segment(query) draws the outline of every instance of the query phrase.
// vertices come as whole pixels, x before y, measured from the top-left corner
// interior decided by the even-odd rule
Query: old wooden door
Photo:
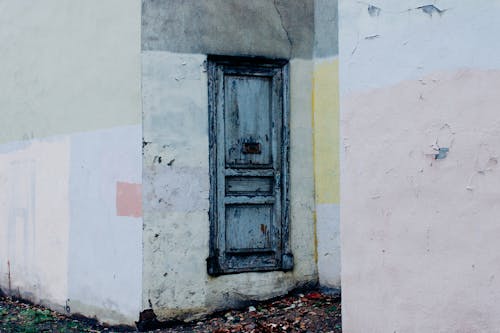
[[[208,270],[210,274],[234,273],[248,271],[261,271],[293,268],[292,257],[288,249],[288,213],[287,186],[288,170],[287,71],[286,62],[273,62],[251,59],[211,57],[209,61],[209,75],[211,191],[211,253],[208,263]]]

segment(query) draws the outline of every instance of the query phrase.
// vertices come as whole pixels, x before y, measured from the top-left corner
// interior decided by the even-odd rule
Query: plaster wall
[[[291,107],[290,193],[291,207],[291,247],[295,257],[295,267],[293,272],[244,273],[215,277],[207,276],[206,259],[209,254],[209,224],[208,107],[206,63],[206,55],[174,53],[163,51],[142,51],[143,85],[144,139],[143,147],[144,219],[144,235],[143,308],[153,308],[160,318],[177,316],[184,317],[239,305],[246,300],[265,299],[282,294],[294,287],[317,279],[314,257],[314,230],[313,225],[314,193],[312,153],[311,97],[312,60],[292,60],[290,65]]]
[[[331,0],[316,0],[315,6],[314,61],[313,84],[313,116],[314,156],[316,220],[316,236],[317,262],[320,285],[337,291],[340,287],[340,263],[341,259],[340,254],[340,157],[339,152],[340,142],[339,119],[339,78],[338,43],[338,2]]]
[[[496,332],[500,326],[498,298],[500,266],[498,217],[500,212],[500,182],[498,162],[500,151],[500,124],[498,117],[500,70],[499,47],[493,32],[500,29],[497,17],[500,12],[500,3],[493,1],[437,1],[432,4],[422,1],[374,1],[370,4],[341,0],[339,9],[340,15],[341,149],[341,222],[343,329],[348,332]],[[439,148],[448,148],[449,152],[438,156]]]
[[[2,191],[0,193],[0,219],[1,223],[0,242],[0,267],[1,271],[0,282],[3,289],[8,292],[20,294],[37,302],[49,302],[63,305],[67,298],[68,283],[67,279],[68,253],[68,223],[70,212],[68,199],[70,141],[66,138],[53,140],[28,144],[19,143],[3,144],[0,149],[0,182]]]
[[[251,1],[229,0],[213,0],[209,1],[187,0],[182,1],[174,0],[142,0],[142,51],[167,51],[191,54],[253,55],[280,58],[301,58],[310,59],[313,53],[314,29],[314,0],[257,0]]]
[[[268,298],[282,294],[296,286],[317,281],[314,238],[314,192],[312,136],[312,92],[314,13],[313,1],[203,1],[142,0],[142,79],[144,140],[143,144],[144,224],[143,307],[153,309],[160,318],[178,316],[182,317],[239,305],[246,300]],[[295,265],[293,272],[244,273],[213,277],[207,276],[206,259],[209,254],[209,202],[208,107],[206,61],[207,54],[256,56],[290,58],[290,122],[291,136],[290,159],[291,243]]]
[[[92,1],[63,3],[55,1],[40,1],[4,2],[0,3],[0,33],[2,65],[0,69],[0,107],[2,114],[0,125],[0,287],[8,293],[47,305],[59,311],[84,314],[109,323],[133,323],[141,309],[142,259],[142,217],[122,207],[140,205],[141,168],[140,55],[140,4],[136,1]]]

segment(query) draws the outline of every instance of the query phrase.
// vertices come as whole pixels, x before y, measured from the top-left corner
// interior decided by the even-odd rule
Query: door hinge
[[[293,269],[294,261],[293,254],[291,253],[284,253],[282,257],[282,269],[286,271],[288,270],[292,270]]]
[[[222,270],[220,266],[219,261],[218,255],[213,255],[211,256],[210,256],[206,259],[207,263],[207,272],[209,275],[216,276],[221,274],[222,272]]]

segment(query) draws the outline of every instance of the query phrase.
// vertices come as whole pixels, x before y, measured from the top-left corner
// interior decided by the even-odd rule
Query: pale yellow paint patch
[[[140,46],[141,4],[136,0],[102,0],[69,1],[47,0],[30,2],[16,1],[2,2],[0,13],[0,41],[4,46],[0,51],[2,62],[0,69],[0,108],[1,112],[0,131],[0,143],[48,137],[56,135],[141,124],[141,75]]]
[[[339,91],[338,68],[338,59],[329,59],[318,61],[315,65],[313,83],[313,116],[315,176],[316,204],[331,203],[339,203],[340,195],[340,175],[339,148],[340,144],[339,125]]]

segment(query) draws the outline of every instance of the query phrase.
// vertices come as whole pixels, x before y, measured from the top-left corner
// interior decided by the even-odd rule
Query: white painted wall
[[[498,115],[500,76],[500,46],[494,33],[500,30],[500,1],[434,1],[434,5],[445,12],[439,14],[430,7],[418,8],[430,3],[422,1],[371,1],[379,10],[372,10],[373,16],[369,14],[368,3],[340,0],[340,51],[341,123],[343,146],[341,164],[341,217],[343,326],[345,332],[497,332],[500,326],[499,305],[500,248],[499,244],[500,184],[498,161],[500,157],[500,123]],[[434,160],[434,148],[449,147],[448,157]]]
[[[5,291],[45,304],[63,312],[68,304],[72,313],[79,312],[112,323],[133,323],[141,309],[142,261],[142,217],[118,216],[116,188],[119,182],[134,183],[139,189],[142,178],[141,159],[140,26],[141,6],[138,0],[121,0],[72,2],[48,1],[0,1],[0,61],[0,109],[2,114],[0,124],[0,287]]]
[[[68,234],[70,209],[68,201],[69,183],[70,143],[68,138],[61,137],[41,142],[26,143],[22,142],[0,145],[0,285],[6,292],[10,291],[38,302],[49,302],[63,305],[67,297],[68,285],[67,276],[68,254]]]
[[[204,63],[206,55],[174,53],[162,51],[143,51],[142,60],[143,76],[144,150],[143,169],[144,193],[144,235],[143,308],[152,307],[160,318],[175,316],[187,316],[229,307],[249,299],[264,299],[282,294],[298,284],[316,280],[317,276],[314,258],[314,225],[313,221],[314,193],[312,154],[311,98],[312,60],[292,60],[290,77],[291,83],[291,148],[290,152],[291,192],[291,245],[295,260],[294,272],[243,273],[214,277],[207,276],[206,259],[209,254],[209,192],[208,117],[207,76]]]
[[[124,182],[135,184],[142,184],[141,153],[141,126],[135,125],[75,134],[71,135],[71,160],[69,189],[70,219],[69,231],[68,296],[71,311],[97,317],[100,321],[133,324],[141,310],[142,282],[142,217],[120,216],[117,207],[117,183]],[[137,196],[137,200],[141,200],[141,196]]]

